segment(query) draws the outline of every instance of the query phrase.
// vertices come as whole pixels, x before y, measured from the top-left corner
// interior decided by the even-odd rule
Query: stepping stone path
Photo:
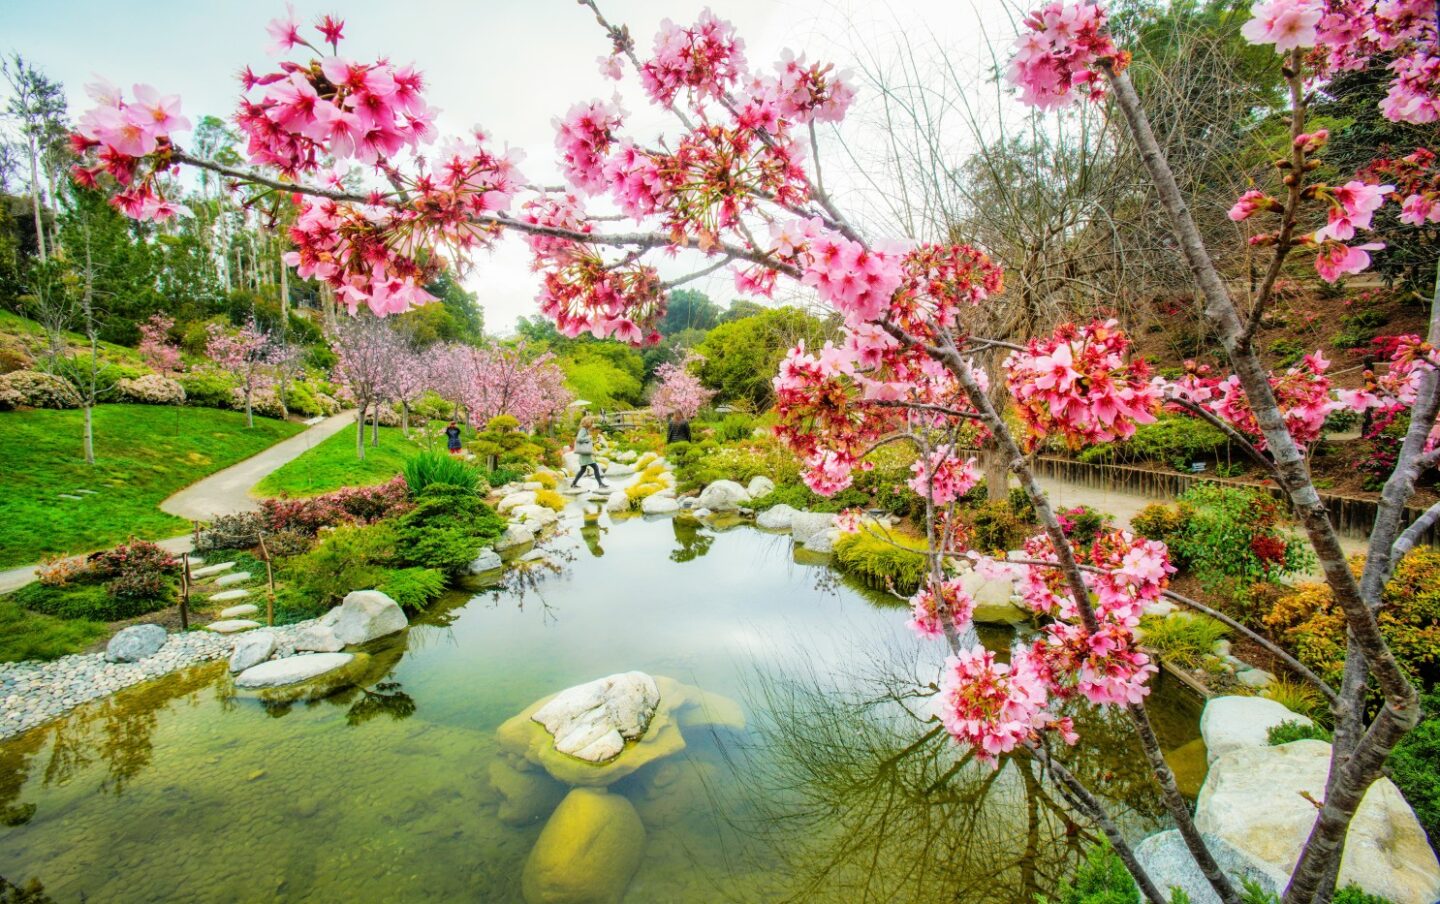
[[[75,490],[76,494],[91,495],[96,495],[97,491],[86,489]]]
[[[224,609],[219,614],[222,619],[236,619],[257,614],[259,610],[257,605],[251,604],[243,604],[236,606]]]
[[[59,498],[74,501],[80,501],[83,497],[77,495],[69,494],[63,494],[58,494]]]
[[[311,679],[345,666],[355,659],[355,655],[348,653],[312,653],[264,662],[242,671],[235,679],[236,686],[243,688],[258,688],[277,687]]]
[[[249,572],[235,572],[235,573],[223,575],[215,580],[216,586],[227,586],[246,582],[250,580],[252,576]]]
[[[222,602],[245,598],[250,595],[250,590],[243,588],[239,588],[213,594],[209,597],[209,601]]]
[[[208,631],[223,634],[230,634],[250,630],[261,627],[260,623],[246,619],[228,619],[213,622],[205,626]]]
[[[208,565],[198,569],[193,569],[190,574],[191,579],[201,579],[227,571],[234,567],[235,562],[231,561]]]

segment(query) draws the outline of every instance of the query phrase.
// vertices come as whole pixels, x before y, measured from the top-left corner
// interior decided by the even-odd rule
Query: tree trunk
[[[93,428],[92,405],[87,402],[84,406],[84,439],[83,443],[84,457],[87,464],[91,465],[95,464],[93,441]]]
[[[280,333],[282,348],[288,351],[288,322],[290,307],[288,280],[288,266],[280,259],[279,265],[280,325]],[[288,356],[283,359],[280,369],[279,396],[282,407],[288,417],[288,403],[287,399],[288,383]]]
[[[252,399],[252,394],[251,390],[248,386],[245,391],[245,408],[247,428],[253,428],[254,424],[253,418]]]
[[[408,402],[401,400],[402,416],[402,433],[407,436],[409,435],[408,408]]]
[[[361,400],[356,416],[356,422],[357,432],[356,437],[357,459],[361,461],[365,461],[365,443],[364,439],[365,425],[366,403]]]
[[[32,208],[35,222],[38,256],[42,263],[47,262],[47,245],[45,235],[44,221],[39,179],[38,155],[39,151],[33,134],[29,139],[30,167],[31,174],[30,187],[32,198]]]
[[[987,441],[981,450],[979,457],[983,470],[987,493],[987,499],[991,501],[1003,501],[1009,498],[1009,476],[1010,470],[1004,456],[993,441]]]
[[[371,442],[372,446],[378,447],[379,443],[378,422],[381,403],[377,401],[374,405],[374,411],[372,417]]]

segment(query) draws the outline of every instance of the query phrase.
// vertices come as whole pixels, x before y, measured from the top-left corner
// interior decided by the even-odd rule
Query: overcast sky
[[[387,54],[394,62],[416,62],[427,76],[426,100],[441,110],[438,122],[442,134],[460,133],[478,123],[500,143],[524,150],[523,172],[536,183],[556,183],[552,120],[578,101],[612,97],[618,85],[600,77],[595,60],[608,51],[608,42],[588,11],[571,0],[347,0],[325,4],[302,0],[294,5],[302,23],[331,12],[347,21],[341,53],[359,60]],[[124,87],[141,81],[183,96],[184,112],[194,120],[205,113],[229,117],[239,93],[235,73],[247,63],[257,71],[272,64],[264,24],[284,11],[284,3],[207,0],[51,0],[46,3],[0,0],[0,51],[18,51],[67,88],[73,118],[91,105],[82,86],[99,74]],[[938,46],[980,67],[986,34],[1007,43],[1013,33],[1005,0],[942,3],[928,0],[719,0],[708,4],[694,0],[600,0],[609,20],[628,24],[644,59],[661,18],[690,22],[706,5],[738,26],[751,67],[767,69],[783,48],[851,68],[862,55],[883,61],[903,44]],[[479,260],[466,285],[478,294],[491,332],[509,332],[517,316],[535,312],[536,279],[524,248],[513,239]],[[643,140],[671,127],[661,114],[649,110],[630,75],[619,85],[632,133]],[[722,302],[734,295],[728,278],[715,277],[697,285]],[[827,169],[828,180],[841,164],[837,159]]]

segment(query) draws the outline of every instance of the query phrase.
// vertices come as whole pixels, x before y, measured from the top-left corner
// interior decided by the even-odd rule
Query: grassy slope
[[[246,429],[243,413],[197,408],[132,405],[101,405],[95,411],[96,464],[92,469],[82,459],[82,415],[80,411],[29,410],[0,414],[0,472],[5,475],[5,491],[0,496],[0,568],[28,564],[52,553],[79,553],[111,546],[131,536],[157,538],[185,533],[188,523],[158,510],[158,503],[183,487],[242,460],[303,429],[302,425],[256,417],[254,429]],[[77,501],[57,497],[81,489],[97,491]]]
[[[370,445],[370,428],[366,428],[366,458],[362,463],[356,456],[354,427],[339,432],[272,473],[257,485],[255,492],[262,496],[308,496],[328,492],[349,486],[365,486],[383,483],[400,473],[406,460],[421,451],[421,446],[413,439],[407,438],[399,428],[380,427],[380,444],[378,448]]]
[[[67,620],[27,611],[5,598],[0,598],[0,663],[32,659],[50,660],[81,651],[109,632],[105,623],[81,619]]]

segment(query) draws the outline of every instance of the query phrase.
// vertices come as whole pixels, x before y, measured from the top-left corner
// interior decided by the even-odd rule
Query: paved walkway
[[[220,515],[258,510],[258,502],[249,491],[269,474],[348,426],[353,426],[355,411],[346,411],[331,417],[245,460],[197,482],[163,501],[159,506],[162,511],[190,520],[210,520]],[[0,571],[0,593],[10,592],[35,580],[35,565]],[[192,550],[191,537],[187,535],[156,541],[166,550],[178,554]]]

